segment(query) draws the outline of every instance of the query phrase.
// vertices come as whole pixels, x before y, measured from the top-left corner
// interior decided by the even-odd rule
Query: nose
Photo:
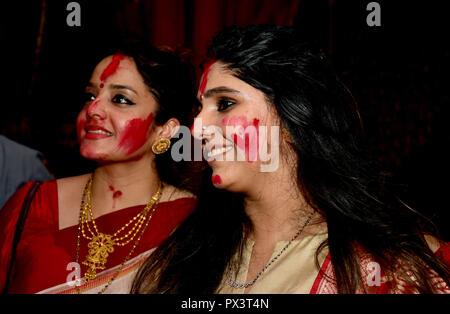
[[[199,114],[195,117],[193,125],[191,129],[191,133],[194,138],[198,140],[203,140],[210,141],[217,135],[222,134],[222,129],[217,123],[216,119],[214,119],[213,115],[208,113],[208,109],[202,108]]]
[[[205,135],[205,132],[208,126],[209,121],[207,113],[205,109],[206,108],[202,108],[200,112],[197,115],[194,120],[194,122],[191,128],[191,133],[194,138],[199,140],[203,140]]]
[[[94,99],[87,109],[87,116],[90,118],[104,119],[106,116],[105,107],[104,109],[103,103],[99,97],[98,97]]]

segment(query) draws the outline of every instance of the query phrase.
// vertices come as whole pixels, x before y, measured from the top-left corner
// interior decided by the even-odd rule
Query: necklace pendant
[[[89,268],[85,274],[85,278],[86,282],[87,282],[96,278],[97,270],[101,270],[105,269],[105,265],[107,261],[109,254],[113,252],[115,243],[114,239],[112,239],[112,236],[101,233],[98,233],[98,235],[95,235],[89,243],[88,246],[89,250],[85,260],[83,264],[89,267]]]
[[[91,266],[93,267],[89,267],[89,268],[86,272],[84,277],[86,282],[88,282],[96,278],[96,271],[95,266]]]

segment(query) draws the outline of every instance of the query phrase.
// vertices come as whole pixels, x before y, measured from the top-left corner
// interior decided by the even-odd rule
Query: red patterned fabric
[[[361,273],[363,280],[364,286],[359,288],[355,293],[384,294],[409,294],[418,293],[418,291],[402,278],[396,276],[395,280],[396,284],[393,284],[394,281],[384,273],[382,269],[380,269],[380,280],[379,284],[367,284],[372,278],[371,274],[373,269],[371,266],[376,263],[370,254],[365,253],[362,249],[358,249],[358,253],[360,261]],[[334,271],[332,266],[330,253],[329,252],[315,281],[309,294],[338,294],[338,289],[336,283]],[[434,272],[430,270],[430,275],[435,288],[441,293],[450,294],[450,287],[445,283],[443,279]],[[435,253],[443,262],[450,266],[450,246],[448,243],[444,243]],[[411,280],[415,281],[414,276],[410,273],[408,273]]]
[[[17,248],[17,253],[8,290],[9,293],[34,293],[66,282],[68,274],[74,269],[67,270],[67,265],[71,262],[75,262],[78,229],[78,225],[59,230],[57,185],[55,181],[44,182],[36,194],[31,205],[29,214],[24,227],[21,240]],[[172,201],[159,203],[145,233],[131,258],[143,252],[158,246],[192,211],[195,205],[195,198],[182,198]],[[6,280],[5,276],[11,256],[11,250],[15,229],[22,203],[30,187],[31,181],[17,191],[0,212],[0,287],[4,286]],[[145,205],[140,205],[123,209],[97,218],[96,223],[101,232],[111,234],[141,211]],[[123,247],[115,247],[113,253],[108,257],[107,268],[121,264],[132,248],[133,242]],[[81,268],[82,277],[87,269],[82,263],[87,253],[87,240],[81,237],[79,261]]]
[[[440,247],[435,253],[442,261],[448,265],[450,265],[450,243],[446,243]]]

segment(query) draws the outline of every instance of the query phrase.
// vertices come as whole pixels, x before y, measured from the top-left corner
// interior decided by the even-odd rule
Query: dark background
[[[444,239],[449,241],[447,194],[449,173],[447,147],[450,143],[448,131],[450,72],[448,12],[443,1],[377,1],[381,7],[381,27],[369,27],[366,22],[368,0],[295,0],[291,1],[269,0],[103,0],[77,1],[81,7],[81,27],[69,27],[66,23],[68,0],[33,0],[27,1],[2,1],[0,27],[2,59],[2,85],[0,133],[16,141],[41,151],[46,157],[50,171],[58,178],[87,172],[93,165],[79,156],[76,139],[75,120],[81,105],[82,89],[103,49],[125,38],[137,38],[149,41],[155,45],[190,50],[192,62],[197,66],[202,60],[208,41],[224,26],[266,23],[295,26],[309,39],[316,41],[329,56],[342,80],[347,84],[359,104],[371,152],[400,185],[405,200],[435,221]]]

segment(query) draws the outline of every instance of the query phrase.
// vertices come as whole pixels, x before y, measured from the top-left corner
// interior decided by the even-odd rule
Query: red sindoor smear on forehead
[[[216,60],[209,60],[206,64],[199,90],[200,92],[200,100],[202,100],[204,91],[205,91],[206,86],[207,82],[207,78],[210,68],[215,61]]]
[[[118,53],[114,55],[113,56],[111,61],[102,73],[100,77],[101,85],[100,83],[100,88],[104,88],[104,84],[108,77],[114,74],[117,70],[119,66],[121,60],[126,56],[120,53]]]
[[[123,150],[128,155],[134,152],[144,145],[148,138],[150,134],[149,130],[153,120],[153,114],[151,113],[145,120],[139,119],[133,119],[128,121],[126,126],[121,136],[119,143],[119,148]]]

